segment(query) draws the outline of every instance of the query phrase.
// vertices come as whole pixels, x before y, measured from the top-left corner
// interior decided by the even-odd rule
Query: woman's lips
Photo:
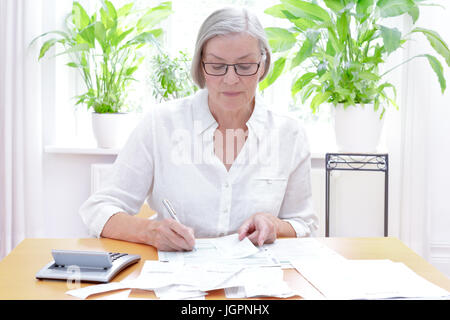
[[[241,94],[239,93],[241,92],[231,91],[224,91],[226,92],[222,92],[222,94],[228,97],[235,97]]]

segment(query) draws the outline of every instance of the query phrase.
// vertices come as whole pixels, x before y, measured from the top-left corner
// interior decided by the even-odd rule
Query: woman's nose
[[[224,76],[224,82],[228,84],[233,84],[238,82],[240,78],[239,77],[237,74],[234,66],[228,66],[226,74]]]

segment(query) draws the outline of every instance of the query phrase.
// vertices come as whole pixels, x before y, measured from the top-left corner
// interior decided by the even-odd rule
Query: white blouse
[[[236,232],[246,219],[257,212],[266,212],[290,223],[295,230],[297,237],[310,236],[317,227],[318,220],[313,210],[310,171],[310,152],[305,132],[298,120],[267,109],[260,96],[256,97],[254,110],[248,122],[248,137],[229,171],[214,152],[214,133],[218,125],[208,108],[208,92],[204,88],[191,97],[169,102],[153,107],[134,130],[113,165],[113,172],[106,187],[91,195],[81,207],[79,212],[91,235],[99,237],[105,224],[111,216],[118,212],[137,214],[145,200],[157,214],[156,219],[171,218],[161,201],[166,198],[170,200],[181,223],[192,228],[197,238],[222,236]]]

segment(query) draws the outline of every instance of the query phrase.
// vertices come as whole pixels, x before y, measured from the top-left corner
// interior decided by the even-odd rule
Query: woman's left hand
[[[272,243],[276,240],[277,236],[278,223],[278,219],[272,215],[267,213],[256,213],[246,220],[238,230],[239,240],[241,240],[247,237],[251,240],[254,245],[260,246],[266,243]]]

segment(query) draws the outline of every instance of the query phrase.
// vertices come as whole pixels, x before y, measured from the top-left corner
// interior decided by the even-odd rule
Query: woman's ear
[[[258,71],[259,75],[259,82],[261,81],[266,71],[266,67],[270,67],[270,61],[267,63],[268,62],[267,59],[269,59],[270,60],[269,55],[267,51],[264,54],[262,59],[261,60],[260,66]]]
[[[258,72],[259,74],[259,78],[258,82],[260,82],[261,81],[265,71],[265,62],[264,60],[264,64],[263,61],[262,61],[259,68]]]

